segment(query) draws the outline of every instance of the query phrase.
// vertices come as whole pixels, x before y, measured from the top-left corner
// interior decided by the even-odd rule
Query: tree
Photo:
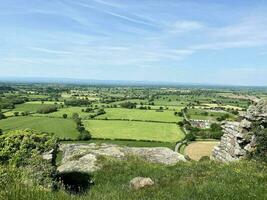
[[[19,114],[19,112],[14,112],[14,116],[18,116]]]
[[[191,133],[186,134],[185,139],[189,141],[195,141],[196,139],[196,138],[195,134],[194,134],[190,132]]]
[[[78,140],[86,141],[91,139],[91,134],[88,132],[90,131],[84,130],[81,132],[80,133],[78,137]]]
[[[41,107],[36,111],[38,112],[36,113],[45,114],[57,111],[57,106],[55,105],[46,105]]]
[[[123,108],[126,108],[131,109],[136,108],[137,103],[136,105],[136,103],[128,102],[124,102],[119,105]]]
[[[68,116],[67,114],[66,114],[64,114],[62,115],[65,120]]]
[[[4,114],[1,112],[0,113],[0,120],[3,119],[5,119],[6,118]]]
[[[72,119],[76,119],[79,118],[79,114],[77,113],[73,113],[72,115]]]

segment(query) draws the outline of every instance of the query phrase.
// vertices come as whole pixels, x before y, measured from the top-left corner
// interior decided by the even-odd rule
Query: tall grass
[[[86,199],[99,200],[119,200],[117,199],[128,200],[139,199],[144,200],[153,199],[166,200],[171,199],[188,200],[211,199],[234,200],[242,199],[260,200],[267,199],[267,167],[262,163],[244,161],[236,163],[226,164],[222,164],[210,161],[179,163],[174,166],[164,166],[156,164],[150,164],[139,159],[134,158],[130,158],[124,161],[104,160],[104,166],[101,170],[93,174],[94,184],[87,193],[79,195],[72,195],[62,190],[55,192],[47,191],[36,186],[27,186],[17,174],[16,170],[5,169],[5,176],[1,177],[0,196],[1,200],[70,200],[82,200]],[[141,176],[150,177],[155,181],[155,185],[149,188],[135,191],[129,188],[129,181],[136,176]]]

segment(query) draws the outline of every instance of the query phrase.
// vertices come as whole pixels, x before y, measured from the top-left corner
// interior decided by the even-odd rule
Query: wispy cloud
[[[170,32],[173,33],[183,33],[192,31],[197,30],[198,30],[204,27],[205,26],[201,23],[197,21],[177,20],[179,21],[175,21],[172,25],[171,23],[170,30]]]

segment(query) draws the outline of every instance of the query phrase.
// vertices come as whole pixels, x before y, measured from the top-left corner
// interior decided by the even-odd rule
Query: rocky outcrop
[[[158,163],[168,165],[173,165],[180,161],[186,161],[184,156],[165,147],[144,148],[126,147],[122,147],[117,145],[111,144],[99,144],[92,143],[88,144],[64,144],[60,145],[60,149],[63,153],[61,164],[58,168],[59,173],[75,172],[84,172],[88,173],[93,172],[101,168],[101,164],[99,160],[99,156],[104,156],[113,158],[118,159],[125,159],[127,156],[132,155],[143,158],[149,162]]]
[[[250,152],[254,150],[256,143],[256,139],[255,135],[252,130],[252,124],[256,122],[263,128],[267,121],[267,100],[261,100],[255,105],[251,105],[243,116],[243,120],[240,122],[222,122],[222,126],[224,133],[222,137],[219,145],[214,148],[212,156],[213,159],[225,162],[228,162],[238,160],[246,156],[248,152]]]

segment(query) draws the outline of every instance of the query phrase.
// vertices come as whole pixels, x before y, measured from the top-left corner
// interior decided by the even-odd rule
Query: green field
[[[73,113],[78,113],[81,118],[83,118],[89,115],[90,115],[90,113],[84,112],[82,112],[82,109],[86,109],[86,107],[66,107],[68,108],[64,108],[58,109],[58,111],[52,113],[46,114],[33,114],[36,116],[46,116],[57,117],[61,117],[64,115],[62,114],[67,114],[68,118],[71,118]]]
[[[97,118],[100,119],[106,119],[104,118],[111,119],[127,119],[131,120],[150,121],[169,122],[177,122],[182,120],[182,118],[180,117],[175,116],[173,111],[168,111],[164,110],[163,112],[158,112],[154,110],[147,110],[133,109],[113,108],[105,108],[106,114],[98,116]]]
[[[27,128],[39,131],[45,132],[54,133],[60,138],[65,138],[76,139],[79,133],[76,129],[76,125],[73,120],[56,118],[40,117],[35,117],[25,116],[23,117],[13,117],[2,120],[0,120],[0,128],[4,131],[6,131],[16,129],[27,129]]]
[[[89,130],[93,137],[94,138],[99,138],[120,139],[124,139],[147,140],[156,141],[169,142],[175,142],[182,139],[184,135],[181,129],[175,124],[162,123],[146,122],[123,121],[101,120],[84,120],[83,122],[87,130]]]
[[[21,104],[16,105],[14,109],[11,111],[23,112],[27,111],[28,112],[35,112],[44,105],[50,105],[56,103],[51,101],[47,101],[42,104],[43,103],[39,101],[35,101],[33,102],[28,102]]]
[[[235,119],[235,116],[234,115],[227,112],[215,112],[199,109],[189,109],[187,115],[188,117],[189,115],[191,120],[192,119],[207,120],[216,121],[216,118],[220,117],[226,114],[229,114],[230,118],[228,119]],[[207,116],[202,113],[207,112],[208,114]]]

